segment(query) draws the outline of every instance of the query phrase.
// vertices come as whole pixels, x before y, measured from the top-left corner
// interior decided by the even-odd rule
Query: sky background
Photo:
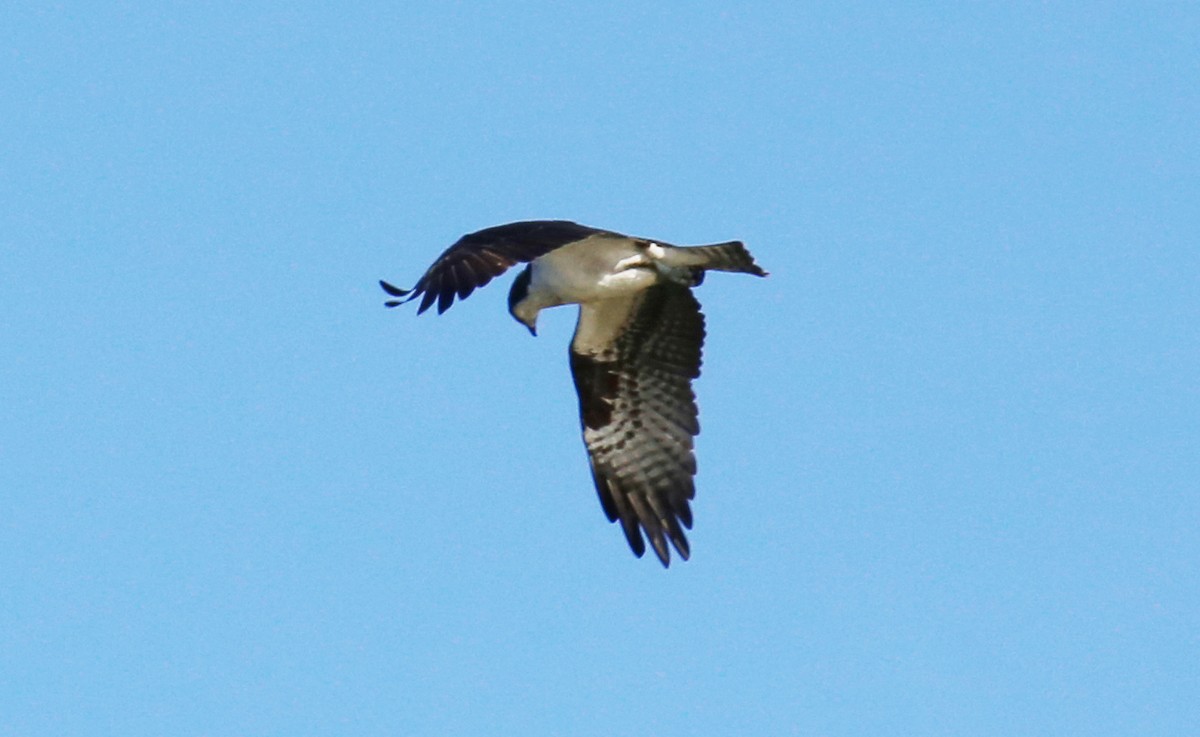
[[[831,735],[1183,735],[1200,723],[1200,13],[1193,3],[796,4],[788,3],[16,3],[0,15],[0,735]],[[511,220],[561,218],[680,244],[744,239],[771,278],[714,274],[697,292],[708,316],[692,561],[670,567],[631,557],[619,529],[606,523],[589,477],[566,359],[574,308],[545,313],[536,341],[506,314],[507,277],[440,317],[384,308],[378,278],[410,286],[439,252],[464,233]]]

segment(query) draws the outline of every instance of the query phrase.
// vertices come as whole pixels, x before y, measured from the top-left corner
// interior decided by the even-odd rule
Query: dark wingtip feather
[[[422,314],[431,307],[438,297],[438,291],[430,286],[426,287],[418,310],[418,314]]]
[[[442,314],[451,307],[454,301],[456,290],[453,281],[449,279],[444,281],[438,296],[438,306],[437,311],[439,315]]]
[[[676,524],[671,532],[670,538],[672,543],[682,560],[687,561],[690,557],[690,545],[685,535],[679,530]]]
[[[385,292],[392,296],[399,297],[404,297],[411,293],[412,290],[407,290],[399,288],[383,280],[379,280],[379,284]]]
[[[393,308],[405,303],[401,300],[389,300],[384,303],[387,308]]]
[[[660,535],[652,537],[652,542],[654,550],[657,556],[664,568],[669,568],[670,562],[670,553],[665,539]]]
[[[622,516],[621,521],[622,528],[630,548],[637,558],[643,557],[646,549],[645,542],[641,533],[635,517],[629,516]]]

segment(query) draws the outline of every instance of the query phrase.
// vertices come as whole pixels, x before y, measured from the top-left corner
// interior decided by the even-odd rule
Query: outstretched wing
[[[668,539],[683,559],[689,558],[689,547],[683,529],[693,526],[689,502],[694,496],[695,461],[692,440],[699,431],[698,413],[691,382],[699,376],[705,328],[701,308],[688,287],[666,282],[624,300],[582,306],[576,333],[571,348],[570,363],[579,399],[584,442],[588,450],[596,488],[609,521],[619,521],[630,546],[639,558],[645,551],[644,532],[664,566],[669,565]]]
[[[529,262],[557,248],[604,231],[568,221],[522,221],[485,229],[464,236],[442,253],[411,290],[405,290],[381,280],[380,284],[385,291],[397,299],[385,302],[389,308],[422,297],[417,314],[424,313],[436,300],[439,314],[445,312],[457,298],[464,299],[476,289],[485,285],[515,264]]]

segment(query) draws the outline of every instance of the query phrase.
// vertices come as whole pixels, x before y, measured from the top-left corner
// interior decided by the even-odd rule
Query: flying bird
[[[559,220],[513,222],[465,235],[441,254],[411,289],[401,289],[381,280],[381,287],[394,298],[384,303],[391,308],[419,298],[418,315],[436,304],[439,314],[518,263],[526,264],[511,285],[508,301],[509,313],[536,337],[538,313],[545,308],[578,303],[579,315],[568,357],[578,397],[583,438],[600,502],[610,523],[619,521],[631,550],[640,558],[646,550],[643,532],[665,568],[671,562],[668,541],[685,561],[691,552],[683,528],[691,529],[696,466],[692,441],[699,432],[698,412],[691,381],[699,376],[706,323],[691,288],[701,284],[707,270],[767,276],[739,240],[701,246],[680,246]]]

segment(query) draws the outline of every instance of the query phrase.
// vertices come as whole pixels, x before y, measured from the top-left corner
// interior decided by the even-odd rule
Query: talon
[[[643,267],[648,267],[652,265],[650,261],[641,255],[637,255],[628,257],[617,262],[614,266],[614,271],[618,272]]]

